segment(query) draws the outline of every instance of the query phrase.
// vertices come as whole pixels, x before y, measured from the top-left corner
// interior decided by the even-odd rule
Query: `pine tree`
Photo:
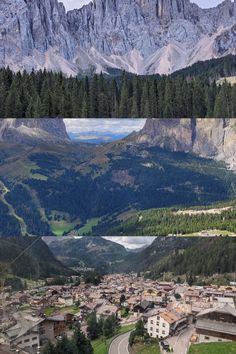
[[[232,108],[232,112],[231,116],[232,118],[236,118],[236,86],[235,84],[232,88],[231,96]]]
[[[141,101],[141,117],[146,118],[152,117],[151,116],[151,110],[150,99],[149,88],[149,84],[147,80],[144,84],[142,92]]]
[[[122,118],[128,117],[129,105],[129,95],[128,97],[129,92],[128,88],[128,84],[126,76],[124,76],[123,79],[121,90],[120,99],[119,112],[119,116]]]
[[[78,354],[93,354],[93,350],[92,346],[90,342],[81,331],[79,328],[75,331],[74,335],[73,340],[78,350]]]
[[[165,85],[164,105],[163,117],[167,118],[171,118],[174,117],[174,98],[172,82],[171,83],[170,79],[167,79]]]
[[[206,116],[206,111],[205,96],[205,92],[203,88],[204,87],[202,83],[198,80],[197,79],[194,83],[193,88],[193,110],[192,114],[194,117],[198,117],[202,118]]]
[[[57,354],[56,350],[54,346],[50,341],[45,348],[43,352],[43,354]]]
[[[214,117],[217,118],[226,118],[231,116],[230,111],[231,111],[230,106],[230,104],[228,94],[227,84],[225,82],[219,89],[219,91],[216,97],[216,99],[214,109]]]

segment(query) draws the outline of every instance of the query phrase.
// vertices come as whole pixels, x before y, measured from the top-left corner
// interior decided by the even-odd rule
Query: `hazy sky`
[[[61,0],[65,5],[67,9],[68,10],[76,8],[79,8],[85,4],[90,2],[90,0]],[[208,7],[213,7],[217,5],[223,1],[224,0],[192,0],[192,2],[196,2],[199,6],[207,8]]]
[[[157,237],[152,237],[148,236],[144,237],[133,237],[135,236],[129,237],[119,237],[114,236],[112,237],[103,237],[106,239],[113,241],[122,245],[127,248],[131,249],[135,249],[140,248],[144,246],[150,245],[154,240]]]
[[[126,119],[121,119],[64,119],[68,133],[80,134],[90,133],[92,132],[99,135],[104,134],[120,134],[127,135],[131,133],[135,130],[136,131],[140,130],[144,126],[146,119]]]

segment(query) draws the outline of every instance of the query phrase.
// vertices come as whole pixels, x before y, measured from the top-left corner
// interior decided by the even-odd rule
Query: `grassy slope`
[[[6,195],[9,191],[7,187],[6,187],[2,181],[0,181],[0,190],[2,191],[0,197],[1,201],[6,205],[9,211],[9,215],[13,216],[19,222],[21,230],[21,233],[24,237],[27,233],[27,227],[24,221],[21,217],[17,215],[14,209],[11,204],[9,204],[5,198]]]
[[[153,344],[147,344],[147,345],[139,343],[137,343],[132,347],[131,354],[160,354],[160,349],[157,343]]]
[[[231,342],[233,343],[216,343],[202,344],[192,345],[190,349],[189,354],[235,354],[236,352],[236,342]]]
[[[91,342],[94,350],[94,354],[106,354],[110,344],[113,338],[110,338],[106,340],[104,338],[100,338]],[[134,329],[134,325],[127,325],[120,327],[120,328],[117,334],[122,334],[130,331]]]

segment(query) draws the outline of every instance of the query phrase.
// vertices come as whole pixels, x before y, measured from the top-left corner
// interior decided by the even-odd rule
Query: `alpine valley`
[[[39,236],[60,235],[146,235],[163,236],[171,234],[185,235],[203,233],[204,235],[215,234],[235,235],[236,231],[235,215],[236,211],[235,203],[236,169],[235,161],[236,119],[147,119],[145,126],[139,132],[135,132],[123,139],[98,145],[74,142],[69,139],[63,119],[50,119],[4,119],[0,121],[0,234],[4,236],[35,235]]]
[[[0,67],[9,67],[15,71],[26,69],[27,71],[43,69],[61,71],[67,75],[75,76],[82,72],[107,72],[119,69],[138,74],[167,74],[191,65],[196,62],[224,56],[230,54],[236,54],[236,1],[226,0],[216,7],[209,9],[202,9],[188,0],[95,0],[77,10],[66,12],[63,4],[55,0],[2,0],[0,4]]]

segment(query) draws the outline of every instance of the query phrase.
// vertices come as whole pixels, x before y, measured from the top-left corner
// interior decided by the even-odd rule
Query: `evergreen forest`
[[[20,72],[14,73],[8,68],[0,70],[0,118],[10,117],[14,118],[63,117],[103,118],[116,117],[124,118],[134,117],[153,118],[164,117],[206,117],[225,118],[236,117],[236,86],[225,80],[220,84],[216,82],[220,78],[236,75],[236,56],[230,56],[196,64],[191,67],[182,70],[169,76],[138,76],[123,72],[118,75],[97,74],[90,76],[66,77],[61,73],[56,73],[44,71]]]

